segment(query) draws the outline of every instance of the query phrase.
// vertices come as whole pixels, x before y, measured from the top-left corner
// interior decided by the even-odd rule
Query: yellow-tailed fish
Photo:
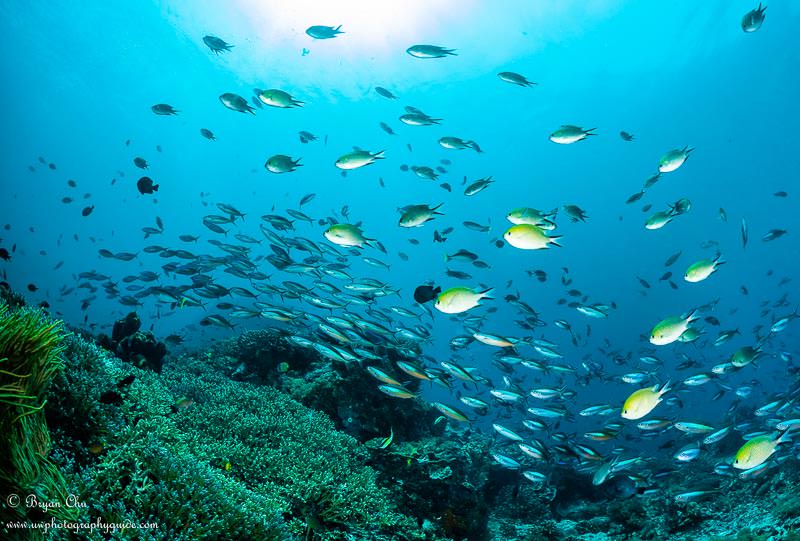
[[[737,451],[732,464],[734,468],[745,470],[757,467],[765,462],[775,453],[777,445],[784,442],[789,441],[788,432],[784,432],[780,437],[776,438],[770,435],[758,436],[749,440]]]
[[[661,396],[670,390],[669,381],[659,389],[658,385],[638,390],[631,394],[625,402],[623,406],[621,416],[626,419],[633,420],[639,419],[649,414],[662,400]]]
[[[507,243],[516,248],[527,250],[533,250],[546,249],[550,245],[561,246],[556,242],[561,236],[554,236],[550,237],[546,235],[543,229],[536,225],[528,224],[518,224],[511,227],[505,232],[503,236]]]
[[[492,288],[477,292],[470,288],[460,286],[447,289],[439,294],[434,306],[438,310],[444,313],[451,314],[455,314],[464,312],[479,305],[479,301],[484,298],[492,298],[488,296]]]
[[[649,340],[652,344],[661,346],[670,344],[676,341],[688,330],[690,325],[696,318],[696,311],[692,311],[687,314],[680,316],[673,316],[666,318],[653,327]]]
[[[706,279],[717,270],[720,265],[724,264],[719,255],[713,260],[704,259],[696,262],[689,266],[685,273],[684,277],[685,281],[693,283],[701,282]]]
[[[364,236],[362,230],[357,226],[350,224],[333,224],[324,233],[325,238],[331,242],[340,246],[347,247],[356,247],[361,248],[365,244],[376,239],[371,239]]]

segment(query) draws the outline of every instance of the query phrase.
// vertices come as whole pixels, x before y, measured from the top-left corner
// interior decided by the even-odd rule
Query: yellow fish
[[[484,298],[491,298],[487,296],[492,290],[492,288],[477,292],[470,288],[464,287],[453,287],[439,294],[435,303],[435,308],[443,313],[454,314],[464,312],[479,305],[479,301]]]
[[[626,419],[633,420],[639,419],[649,414],[662,400],[661,396],[670,390],[669,381],[659,389],[658,385],[638,390],[631,394],[625,402],[623,406],[621,416]]]
[[[768,435],[755,437],[749,440],[737,451],[732,465],[734,468],[746,470],[759,466],[768,460],[775,452],[777,445],[790,440],[788,439],[788,431],[776,439]]]
[[[689,266],[684,276],[685,281],[692,283],[696,283],[706,279],[717,270],[720,265],[725,263],[721,260],[721,256],[718,255],[714,260],[709,260],[707,259],[701,260]]]
[[[670,344],[676,341],[689,329],[689,325],[695,320],[696,311],[692,311],[687,314],[680,316],[673,316],[666,318],[655,325],[651,332],[649,341],[655,345],[661,346]]]
[[[546,249],[551,245],[560,246],[556,241],[561,236],[547,236],[542,228],[536,225],[526,223],[514,225],[507,230],[503,236],[507,243],[514,247],[519,249],[530,250]]]

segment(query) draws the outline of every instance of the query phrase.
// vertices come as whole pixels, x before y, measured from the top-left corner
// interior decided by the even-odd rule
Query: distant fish
[[[503,81],[519,86],[525,87],[529,87],[537,84],[537,83],[530,81],[524,76],[515,72],[505,71],[497,74],[499,78]]]
[[[589,136],[596,135],[593,131],[597,128],[584,129],[580,127],[572,125],[562,125],[562,126],[550,134],[549,138],[552,142],[565,145],[574,143],[585,139]]]
[[[265,168],[270,172],[278,174],[291,172],[296,170],[296,168],[302,166],[300,162],[300,158],[296,159],[286,155],[279,154],[270,157],[265,163]]]
[[[177,115],[179,111],[175,109],[169,104],[156,104],[151,107],[151,110],[157,115],[165,116],[168,115]]]
[[[457,54],[454,49],[448,49],[440,46],[423,44],[410,46],[406,51],[408,54],[416,58],[425,59],[442,58],[448,56],[456,56]]]
[[[625,131],[620,131],[620,136],[624,141],[628,141],[629,142],[634,140],[634,136],[631,134]]]
[[[293,98],[288,92],[278,89],[269,89],[261,92],[258,96],[259,100],[266,105],[278,108],[287,108],[302,107],[304,103]]]
[[[246,99],[234,93],[224,93],[219,96],[220,102],[227,108],[231,110],[243,113],[250,113],[255,115],[255,109],[249,105]]]
[[[638,201],[645,195],[645,190],[640,191],[633,194],[626,200],[626,204],[631,204]]]
[[[209,130],[205,128],[201,128],[200,130],[200,134],[205,138],[209,140],[214,141],[216,140],[215,136],[212,131]]]
[[[299,134],[300,142],[304,144],[315,141],[318,139],[313,133],[306,131],[300,131]]]
[[[777,239],[785,235],[789,231],[781,229],[772,229],[762,237],[762,241],[769,242]]]
[[[748,235],[747,224],[745,218],[742,218],[741,225],[741,236],[742,244],[743,248],[746,248],[748,240]]]
[[[159,185],[154,183],[152,179],[146,176],[140,178],[137,182],[137,187],[138,191],[142,194],[152,194],[159,190]]]
[[[85,217],[90,215],[93,211],[95,207],[93,206],[88,206],[82,209],[82,216]]]
[[[229,51],[233,46],[229,44],[220,38],[215,36],[207,35],[202,38],[206,46],[208,46],[210,50],[216,54]]]
[[[376,86],[375,90],[379,95],[388,99],[397,99],[397,96],[392,93],[392,92],[385,88],[380,86]]]
[[[335,27],[319,25],[315,25],[306,29],[305,33],[309,36],[315,39],[331,39],[336,37],[340,34],[344,33],[341,29],[341,25]]]

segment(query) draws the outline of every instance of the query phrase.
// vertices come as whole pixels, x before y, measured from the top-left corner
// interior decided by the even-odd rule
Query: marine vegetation
[[[27,497],[43,502],[64,500],[67,493],[64,479],[48,457],[51,447],[50,435],[47,428],[44,410],[51,381],[62,369],[61,323],[49,321],[39,309],[21,308],[12,311],[4,301],[0,300],[0,435],[0,489],[6,500],[2,508],[3,525],[8,521],[35,520],[42,517],[42,508],[26,504]],[[75,510],[60,506],[52,511],[53,516],[62,519],[74,518]]]

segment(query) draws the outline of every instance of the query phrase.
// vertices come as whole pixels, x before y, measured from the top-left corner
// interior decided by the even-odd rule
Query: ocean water
[[[800,3],[771,1],[758,31],[742,32],[742,17],[757,6],[750,2],[452,2],[286,2],[242,0],[220,3],[177,0],[173,2],[4,2],[0,7],[4,41],[2,98],[4,123],[0,246],[9,257],[0,261],[2,277],[32,305],[46,303],[50,315],[93,335],[110,334],[113,322],[134,310],[159,339],[178,334],[184,343],[170,346],[170,355],[198,351],[250,329],[272,328],[352,352],[356,345],[414,349],[413,360],[444,384],[422,383],[417,401],[455,406],[469,417],[469,429],[497,440],[492,451],[524,463],[520,470],[537,469],[491,425],[498,423],[531,439],[522,424],[529,407],[563,405],[567,419],[538,418],[550,427],[539,435],[553,462],[585,472],[616,457],[651,456],[670,462],[677,449],[704,437],[671,430],[649,438],[635,423],[652,418],[732,428],[733,450],[760,432],[778,438],[777,423],[798,417],[796,360],[800,357],[798,203],[800,59],[795,31],[800,21]],[[547,212],[556,229],[534,230],[558,238],[558,246],[526,251],[505,242],[509,213],[523,206]],[[425,283],[493,291],[480,305],[455,316],[414,301],[413,291]],[[227,273],[231,260],[180,275],[161,266],[230,255],[211,241],[246,247],[256,280]],[[265,259],[274,252],[262,227],[284,239],[304,239],[327,247],[315,253],[288,248],[294,263],[313,255],[307,274],[288,273]],[[338,260],[355,282],[369,277],[382,283],[357,303],[321,290],[314,280],[346,284],[321,272]],[[390,330],[342,342],[320,333],[316,316],[375,321]],[[696,340],[654,346],[649,337],[660,320],[695,312]],[[669,382],[672,390],[639,421],[620,418],[621,406],[635,390]],[[333,223],[357,224],[371,241],[361,248],[338,247],[323,235]],[[193,289],[168,289],[192,284],[190,274],[208,274],[218,286],[244,288],[254,294],[203,298]],[[636,202],[625,202],[658,172],[661,158],[672,150],[691,149],[681,167],[663,174]],[[441,205],[432,220],[413,228],[399,227],[400,208],[409,205]],[[765,476],[797,468],[797,446],[779,444]],[[344,171],[335,162],[355,148],[384,153],[373,164]],[[692,284],[683,278],[691,263],[719,256],[725,262],[705,280]],[[258,90],[282,89],[303,105],[284,109],[258,102]],[[203,225],[204,215],[226,216],[220,202],[245,214],[215,233]],[[473,368],[479,382],[465,384],[440,371],[442,360]],[[564,124],[590,130],[583,141],[555,144],[550,136]],[[619,422],[627,438],[595,443],[582,435]],[[406,49],[421,43],[455,50],[441,58],[414,58]],[[295,171],[275,174],[264,166],[274,154],[301,160]],[[259,315],[268,304],[300,315],[293,325]],[[740,367],[729,365],[734,352],[747,345],[759,350],[756,361]],[[730,464],[735,454],[704,445],[711,480],[714,462]],[[426,126],[407,125],[400,120],[413,107],[440,121]],[[224,92],[243,96],[253,113],[233,111],[219,101]],[[520,392],[526,402],[510,406],[492,398],[490,389]],[[315,39],[305,31],[314,24],[342,28],[333,39]],[[501,349],[474,339],[475,332],[497,335],[517,345]],[[283,297],[288,279],[307,286],[306,298]],[[645,229],[647,219],[666,210],[672,220],[658,230]],[[294,229],[276,232],[262,215],[285,216]],[[458,137],[481,148],[444,149],[441,137]],[[529,395],[533,388],[563,389],[559,398],[544,401]],[[574,456],[575,444],[590,445],[602,456],[582,461]],[[462,248],[487,265],[445,260]],[[667,490],[670,496],[707,488],[677,481]],[[335,298],[342,304],[329,310],[311,305],[308,297]],[[570,372],[532,370],[522,359],[569,368]],[[498,77],[501,72],[521,74],[535,85],[518,86]],[[458,399],[466,394],[487,401],[487,409],[472,410]],[[436,180],[420,178],[409,167],[442,168]],[[233,47],[216,53],[202,39],[214,35]],[[156,193],[141,193],[136,182],[145,175],[159,186]],[[489,176],[487,189],[467,197],[465,187]],[[102,256],[100,250],[136,254],[129,262]],[[409,340],[397,331],[417,327],[428,336]],[[178,114],[154,115],[155,104],[170,104]],[[567,204],[585,210],[586,220],[570,219]],[[704,373],[711,381],[694,387],[681,382]],[[667,211],[684,197],[691,203],[685,212]],[[579,413],[597,405],[608,407],[602,416]],[[622,374],[644,372],[637,383],[625,383]],[[739,331],[729,340],[715,344],[722,331]],[[299,210],[312,221],[293,218],[286,209]],[[735,467],[723,482],[741,482]],[[138,277],[144,270],[158,274],[152,282]],[[317,140],[302,142],[299,131],[311,132]],[[471,221],[488,227],[480,232],[463,225]],[[652,476],[640,488],[660,489]],[[404,317],[391,307],[409,309],[416,317]],[[588,317],[579,307],[592,307],[601,313]],[[454,337],[466,337],[464,347],[452,347]],[[386,267],[369,265],[363,257],[379,259]],[[755,410],[774,401],[780,402],[760,415]],[[394,369],[404,383],[414,378]],[[191,252],[182,259],[169,249]],[[156,287],[173,292],[171,302]],[[464,427],[448,416],[441,422]]]

